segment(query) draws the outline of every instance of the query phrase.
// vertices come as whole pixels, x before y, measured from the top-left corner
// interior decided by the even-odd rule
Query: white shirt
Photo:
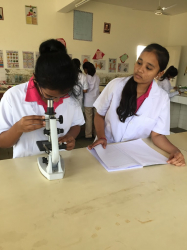
[[[169,82],[168,78],[165,78],[163,81],[159,81],[157,82],[158,86],[167,92],[170,98],[179,94],[179,93],[178,91],[172,92],[170,94],[170,92],[173,88],[171,85],[170,80]]]
[[[79,92],[80,90],[80,94],[77,99],[78,99],[79,103],[82,109],[83,103],[83,90],[87,90],[88,89],[88,85],[86,77],[83,73],[79,73],[78,77],[78,81],[79,85],[81,88],[81,89],[77,86],[75,86],[75,89]]]
[[[81,85],[83,90],[87,90],[88,89],[88,85],[86,77],[87,76],[82,73],[79,73],[78,77],[78,81],[80,85]]]
[[[3,96],[0,103],[0,133],[8,130],[17,122],[24,116],[37,115],[44,115],[45,111],[42,105],[38,105],[37,102],[26,102],[25,100],[28,84],[28,82],[13,87],[6,92]],[[80,107],[77,101],[71,97],[63,100],[63,103],[58,106],[55,110],[57,119],[59,115],[63,115],[63,120],[64,120],[63,124],[57,123],[57,128],[64,128],[64,133],[58,135],[59,137],[65,135],[69,130],[72,126],[79,125],[84,125],[84,118]],[[23,133],[18,141],[14,146],[13,153],[13,158],[29,156],[39,154],[41,153],[36,145],[36,141],[45,140],[49,139],[42,133],[45,127],[31,132]]]
[[[93,77],[87,74],[87,77],[88,87],[89,85],[87,93],[85,93],[84,100],[84,106],[87,107],[93,107],[93,104],[99,95],[99,89],[100,79],[96,73]]]
[[[94,106],[97,110],[97,111],[101,116],[105,116],[105,133],[108,143],[112,143],[117,142],[133,140],[141,138],[145,138],[149,137],[152,131],[161,134],[166,135],[170,135],[170,101],[168,95],[165,91],[158,87],[157,83],[154,81],[150,92],[148,97],[144,101],[140,107],[137,112],[137,116],[128,117],[124,123],[121,122],[116,112],[116,110],[120,103],[122,91],[126,83],[130,79],[129,78],[117,78],[111,81],[104,89],[94,104]]]

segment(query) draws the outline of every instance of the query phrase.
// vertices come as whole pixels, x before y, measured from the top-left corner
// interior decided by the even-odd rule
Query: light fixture
[[[83,0],[78,3],[76,4],[75,5],[76,8],[84,4],[89,1],[91,0]]]
[[[155,15],[162,15],[162,11],[158,10],[155,12]]]
[[[159,6],[155,12],[155,15],[162,15],[163,14],[163,10],[160,6],[160,2],[159,1]]]

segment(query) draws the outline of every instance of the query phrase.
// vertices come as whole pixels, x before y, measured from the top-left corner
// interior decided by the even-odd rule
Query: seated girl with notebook
[[[101,143],[104,149],[108,143],[112,143],[133,140],[141,138],[146,138],[150,136],[154,144],[171,155],[168,160],[168,163],[178,166],[184,166],[185,162],[184,157],[178,148],[169,142],[165,135],[170,135],[170,101],[167,93],[163,89],[159,88],[154,79],[156,77],[160,78],[168,64],[169,58],[169,53],[165,48],[158,44],[149,44],[143,51],[139,57],[134,67],[134,72],[133,76],[121,78],[117,78],[111,81],[105,88],[94,104],[97,111],[94,121],[97,135],[97,140],[87,148],[91,149]]]

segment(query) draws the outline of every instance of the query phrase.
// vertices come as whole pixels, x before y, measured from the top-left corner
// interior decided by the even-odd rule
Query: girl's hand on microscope
[[[75,146],[75,138],[71,135],[66,134],[65,136],[61,137],[58,138],[60,144],[61,143],[66,143],[66,150],[72,150]]]
[[[44,122],[45,116],[41,116],[33,115],[31,116],[27,116],[23,117],[18,121],[16,125],[17,125],[17,131],[21,133],[26,132],[30,132],[44,127],[45,125],[45,120]]]

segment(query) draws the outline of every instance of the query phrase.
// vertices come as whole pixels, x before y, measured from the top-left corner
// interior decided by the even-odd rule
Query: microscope
[[[63,122],[63,117],[61,114],[58,119],[55,116],[56,113],[54,112],[53,101],[52,99],[48,99],[47,102],[47,111],[45,114],[45,119],[46,125],[44,130],[44,134],[48,137],[48,140],[38,141],[36,143],[40,151],[44,151],[49,155],[46,157],[38,157],[37,161],[40,172],[49,180],[53,180],[62,179],[64,176],[65,171],[64,162],[60,154],[59,153],[59,149],[65,149],[66,145],[62,143],[63,144],[59,144],[58,139],[58,134],[62,133],[65,131],[62,129],[57,128],[57,122],[58,120],[61,125]]]

